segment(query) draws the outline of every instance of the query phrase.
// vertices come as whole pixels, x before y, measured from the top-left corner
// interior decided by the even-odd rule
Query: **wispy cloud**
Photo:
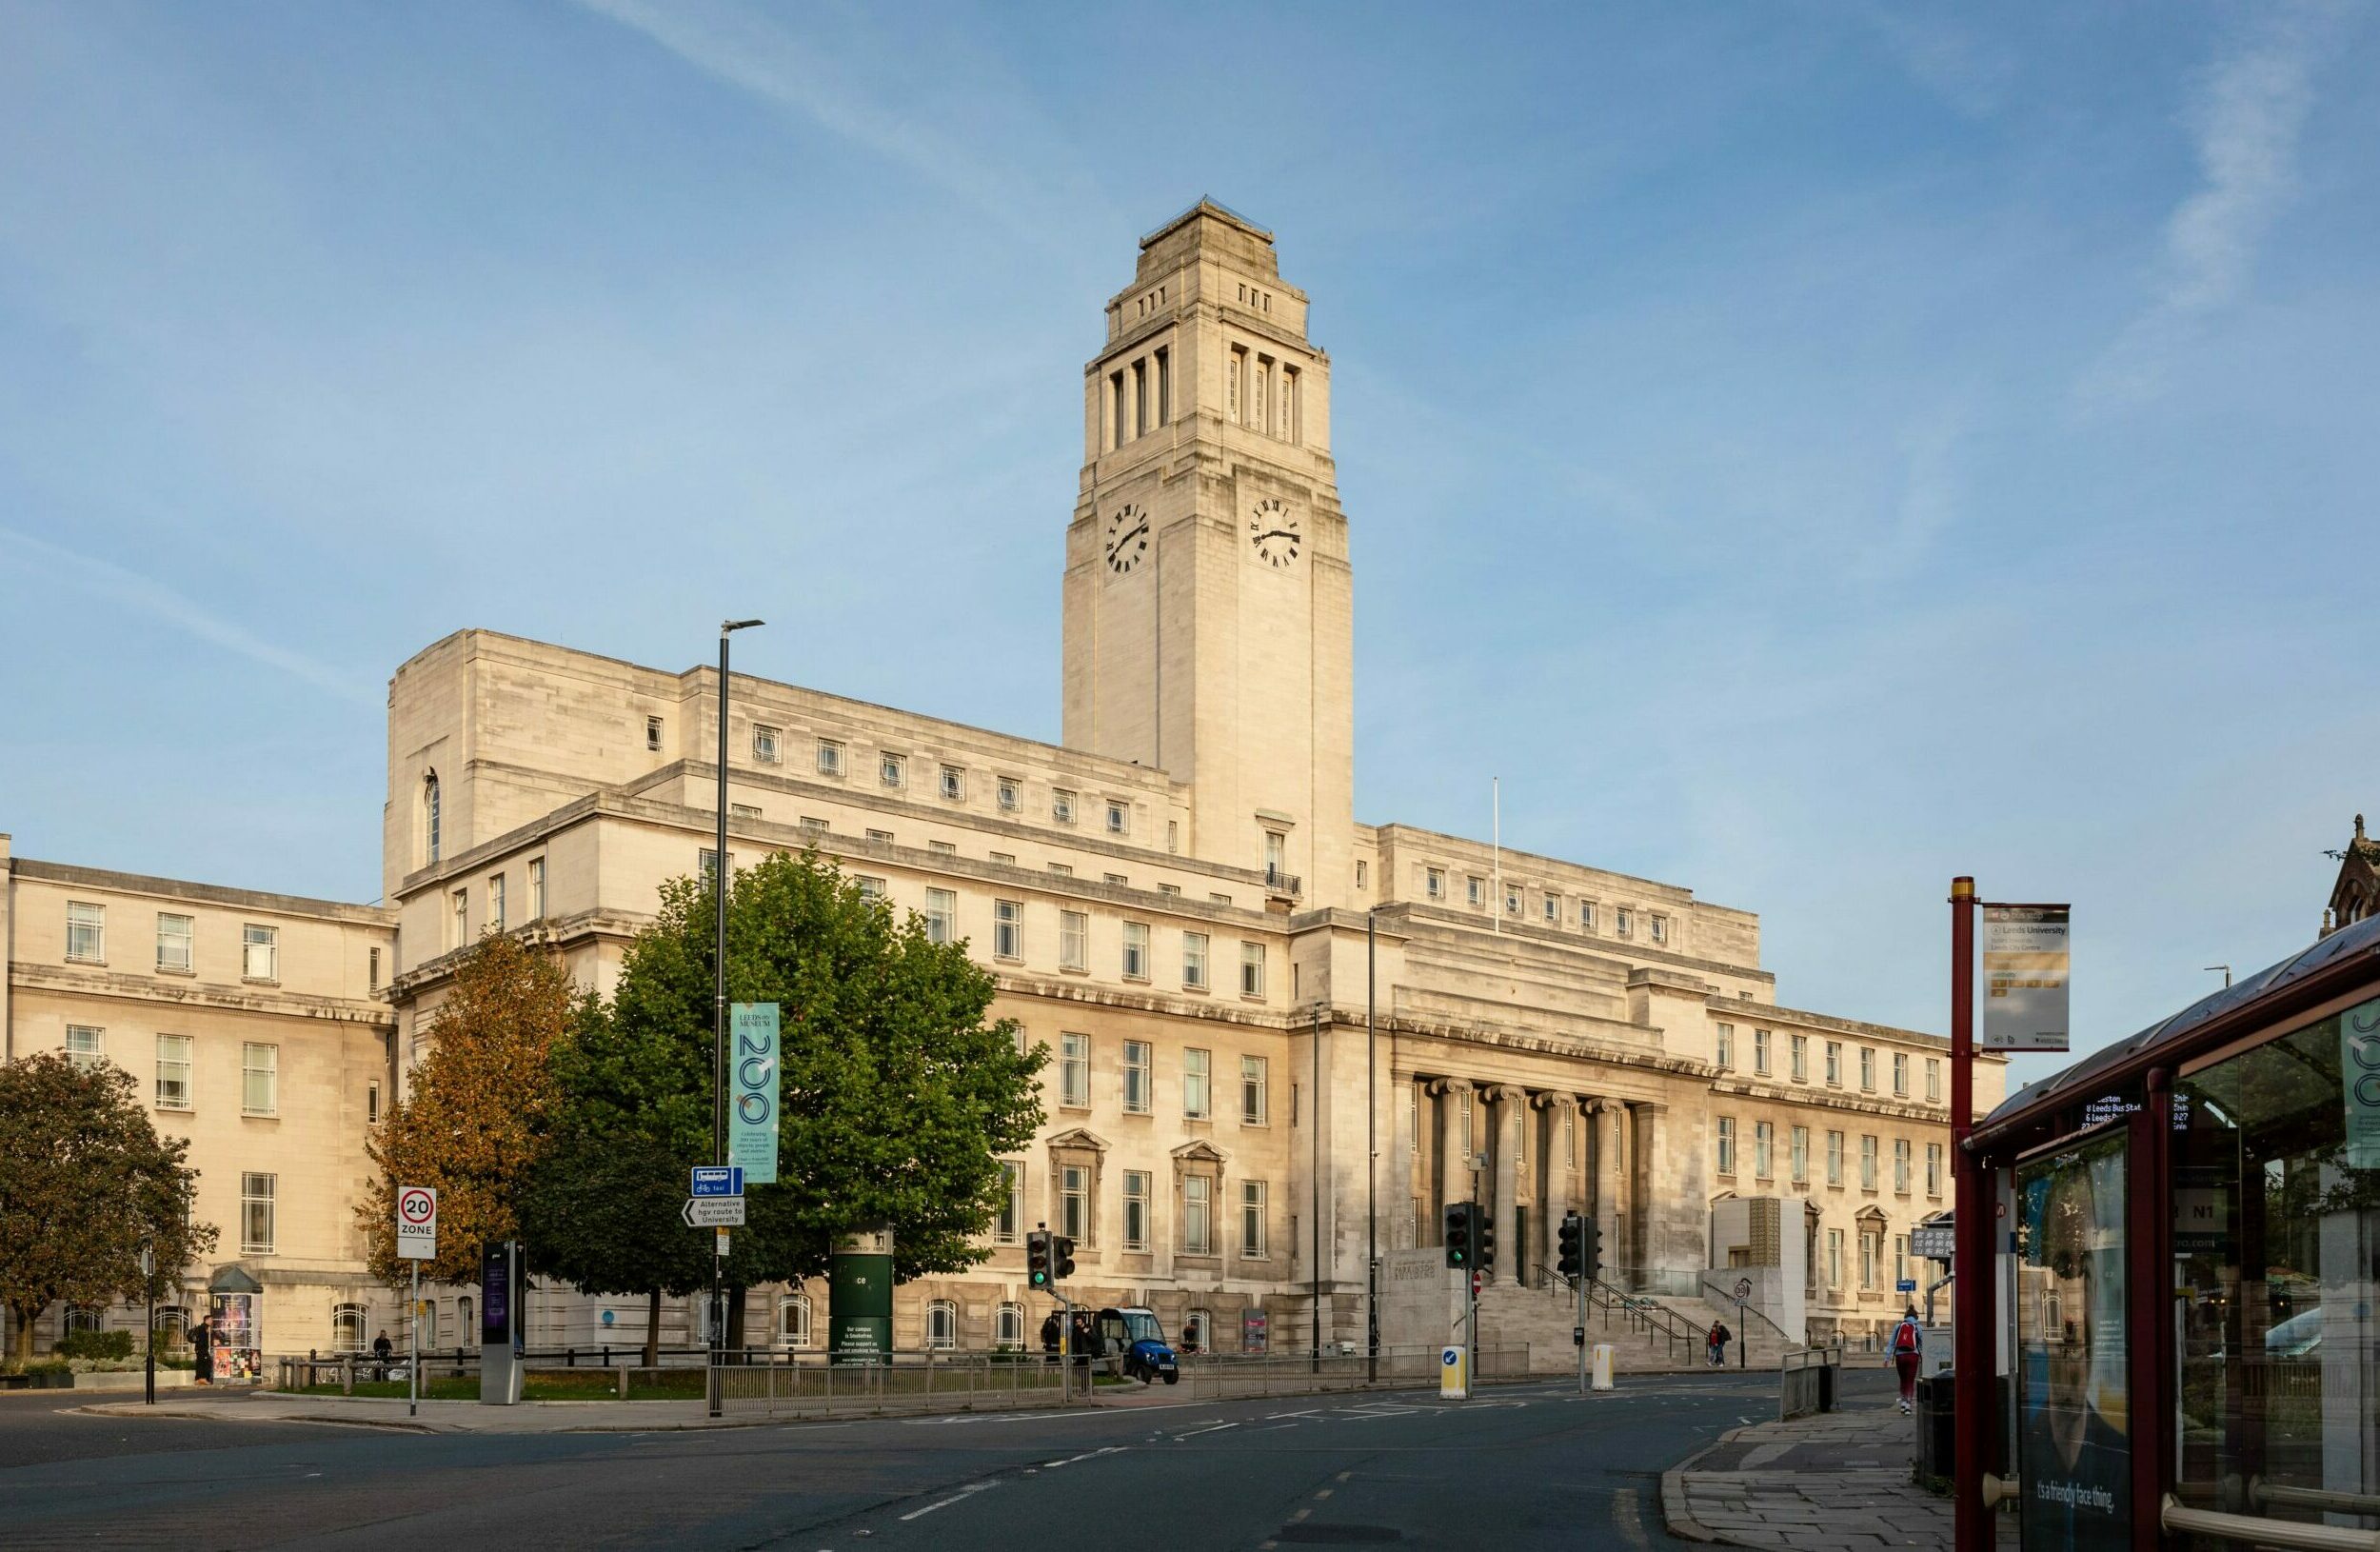
[[[1917,8],[1879,0],[1851,12],[1879,34],[1890,53],[1911,76],[1963,116],[1981,119],[1997,110],[2016,68],[2012,50],[1990,36],[1969,30],[1946,9]]]
[[[381,699],[373,687],[309,657],[265,641],[159,583],[113,564],[10,528],[0,527],[0,556],[21,568],[59,578],[136,613],[178,628],[205,642],[286,673],[347,701],[375,705]]]
[[[2345,9],[2332,3],[2277,6],[2263,12],[2256,31],[2208,70],[2190,108],[2203,181],[2166,222],[2161,282],[2149,305],[2076,385],[2076,402],[2086,414],[2143,401],[2158,392],[2170,356],[2192,337],[2204,319],[2247,295],[2261,242],[2294,189],[2298,136],[2314,98],[2313,75],[2335,38]]]

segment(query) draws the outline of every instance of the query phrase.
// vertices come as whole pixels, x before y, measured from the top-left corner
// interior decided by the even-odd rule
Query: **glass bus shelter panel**
[[[2126,1132],[2121,1127],[2079,1146],[2020,1164],[2016,1169],[2017,1226],[2016,1282],[2019,1521],[2027,1552],[2072,1548],[2087,1552],[2123,1552],[2131,1546],[2132,1419],[2127,1370]]]
[[[2375,1284],[2380,1283],[2380,998],[2200,1070],[2176,1084],[2173,1202],[2178,1454],[2175,1494],[2189,1504],[2234,1513],[2369,1528],[2380,1527],[2380,1326],[2375,1326]]]

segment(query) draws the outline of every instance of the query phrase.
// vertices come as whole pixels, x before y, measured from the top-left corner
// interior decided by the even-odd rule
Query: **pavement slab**
[[[1672,1533],[1687,1540],[1804,1552],[1871,1552],[1915,1547],[1949,1551],[1953,1534],[1951,1502],[1918,1487],[1914,1481],[1914,1427],[1913,1420],[1887,1404],[1737,1427],[1662,1477],[1663,1513]]]

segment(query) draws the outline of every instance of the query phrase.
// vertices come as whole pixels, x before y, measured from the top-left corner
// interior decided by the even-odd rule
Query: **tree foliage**
[[[190,1218],[197,1174],[186,1165],[187,1141],[158,1137],[130,1074],[109,1064],[80,1066],[61,1052],[40,1052],[0,1067],[0,1296],[15,1317],[17,1357],[30,1356],[33,1321],[55,1300],[96,1304],[157,1290],[145,1284],[138,1261],[144,1246],[153,1249],[157,1283],[167,1283],[216,1244],[217,1229]]]
[[[560,965],[507,936],[489,934],[464,959],[427,1033],[430,1047],[411,1076],[410,1089],[367,1144],[376,1171],[357,1210],[371,1272],[394,1285],[411,1265],[395,1258],[393,1209],[398,1185],[433,1186],[439,1193],[438,1256],[422,1267],[424,1277],[459,1283],[477,1280],[483,1245],[518,1237],[520,1193],[544,1146],[555,1098],[555,1057],[578,1019],[571,982]]]

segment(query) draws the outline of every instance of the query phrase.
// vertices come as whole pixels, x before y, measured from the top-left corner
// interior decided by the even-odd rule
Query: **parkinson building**
[[[1175,1330],[1196,1317],[1205,1346],[1304,1346],[1318,1309],[1323,1340],[1361,1343],[1374,1256],[1387,1344],[1445,1340],[1440,1206],[1469,1198],[1489,1205],[1498,1249],[1484,1334],[1568,1343],[1568,1305],[1545,1293],[1557,1224],[1575,1209],[1600,1224],[1608,1282],[1688,1301],[1751,1277],[1756,1309],[1789,1332],[1864,1334],[1898,1315],[1911,1224],[1949,1205],[1947,1043],[1935,1037],[1778,1006],[1755,916],[1676,886],[1354,815],[1351,539],[1332,461],[1330,358],[1308,338],[1306,295],[1281,279],[1270,233],[1205,200],[1142,240],[1133,282],[1105,305],[1103,346],[1083,372],[1084,461],[1063,547],[1063,743],[1053,746],[740,675],[730,697],[729,863],[810,846],[937,935],[964,941],[998,980],[995,1010],[1050,1047],[1041,1137],[1016,1160],[983,1265],[903,1286],[895,1306],[897,1346],[1029,1344],[1047,1304],[1026,1293],[1022,1237],[1039,1223],[1077,1239],[1077,1301],[1151,1303]],[[341,1041],[337,1093],[305,1097],[356,1122],[412,1062],[460,951],[490,929],[528,934],[604,991],[664,883],[711,860],[719,701],[715,667],[672,672],[482,629],[432,644],[389,683],[383,907],[318,906],[345,947],[317,1025],[280,1038]],[[367,1299],[347,1207],[367,1168],[356,1124],[321,1128],[312,1189],[338,1194],[275,1349],[328,1343],[328,1299]],[[80,998],[116,998],[120,1025],[179,1014],[60,961],[11,966],[10,1051],[63,1045]],[[109,888],[125,916],[181,885],[18,861],[9,908],[60,916],[14,942],[64,947],[66,906]],[[263,1142],[217,1123],[193,1131],[204,1211],[234,1221],[226,1190]],[[823,1290],[754,1290],[750,1324],[796,1346],[823,1342]],[[597,1302],[555,1297],[532,1342],[592,1340]],[[108,1051],[146,1081],[147,1029],[132,1028]],[[274,1254],[233,1255],[230,1236],[218,1255],[270,1289]],[[1978,1068],[1977,1111],[1999,1102],[2004,1067]],[[208,1051],[188,1060],[240,1062],[231,1028]],[[622,1307],[624,1342],[642,1334],[635,1303]]]

